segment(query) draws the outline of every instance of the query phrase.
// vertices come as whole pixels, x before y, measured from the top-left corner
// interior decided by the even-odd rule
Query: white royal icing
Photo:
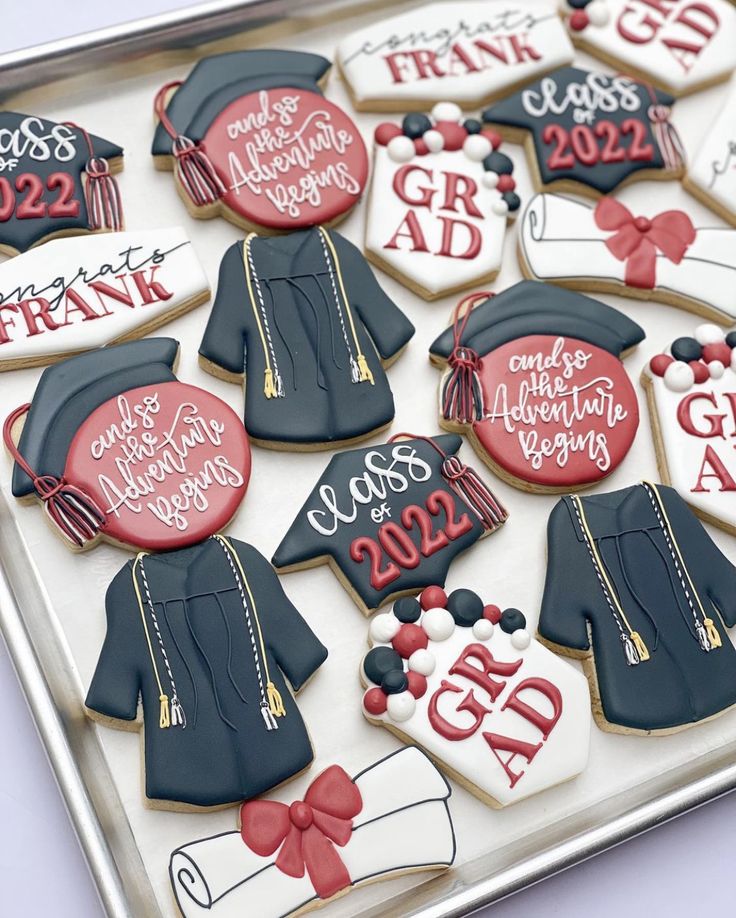
[[[717,205],[729,212],[732,222],[736,223],[736,78],[731,83],[725,103],[715,121],[703,135],[699,149],[688,170],[688,178],[700,191]]]

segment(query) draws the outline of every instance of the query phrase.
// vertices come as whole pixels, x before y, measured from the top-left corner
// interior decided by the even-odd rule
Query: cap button
[[[311,806],[304,802],[299,801],[291,804],[289,810],[290,820],[298,829],[303,830],[307,829],[312,824],[313,818],[313,814]]]
[[[635,217],[634,224],[638,231],[643,233],[648,231],[651,227],[651,221],[647,218],[643,216]]]

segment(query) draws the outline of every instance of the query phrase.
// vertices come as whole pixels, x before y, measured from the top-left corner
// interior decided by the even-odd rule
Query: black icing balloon
[[[419,620],[421,613],[421,606],[417,599],[410,597],[402,597],[395,602],[393,608],[393,614],[401,623],[412,623]]]
[[[399,670],[391,670],[385,674],[380,684],[384,693],[388,695],[401,693],[408,689],[408,678],[403,669]]]
[[[476,593],[467,589],[457,589],[449,595],[446,608],[451,613],[456,624],[463,627],[470,627],[483,616],[483,601]]]
[[[514,212],[519,209],[521,202],[520,198],[514,191],[509,191],[502,194],[503,199],[507,205],[509,212]]]
[[[506,633],[511,634],[515,631],[526,627],[526,620],[524,615],[519,609],[513,608],[508,608],[502,612],[500,620],[500,627]]]
[[[481,132],[482,128],[482,123],[479,119],[469,118],[463,122],[463,126],[468,134],[477,134]]]
[[[732,331],[727,334],[725,338],[725,341],[728,346],[732,348],[736,348],[736,331]]]
[[[371,649],[364,659],[363,666],[366,678],[375,684],[380,685],[385,675],[390,671],[395,670],[403,672],[403,662],[401,657],[393,648],[386,646],[382,646]]]
[[[494,172],[498,174],[511,174],[513,171],[513,161],[506,155],[495,150],[487,156],[483,161],[484,170]]]
[[[672,356],[677,360],[687,362],[700,360],[702,353],[702,347],[694,337],[682,337],[675,340],[671,347]]]
[[[412,139],[420,138],[427,131],[431,129],[432,125],[431,121],[425,114],[413,112],[404,116],[402,123],[402,133]]]
[[[569,6],[574,9],[582,9],[586,7],[591,0],[567,0]]]

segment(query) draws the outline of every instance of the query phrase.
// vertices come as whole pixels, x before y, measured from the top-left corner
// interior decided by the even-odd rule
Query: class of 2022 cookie
[[[435,105],[430,116],[417,112],[407,114],[400,123],[386,122],[378,125],[374,133],[375,151],[365,233],[365,255],[371,262],[429,301],[467,287],[492,281],[500,271],[507,221],[515,216],[520,206],[511,159],[497,149],[502,139],[496,132],[485,130],[477,118],[464,118],[457,103],[445,102]]]

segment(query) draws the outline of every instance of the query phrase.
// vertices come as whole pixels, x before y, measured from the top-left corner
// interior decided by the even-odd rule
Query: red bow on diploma
[[[614,198],[604,197],[599,200],[594,212],[595,223],[600,229],[614,231],[614,235],[604,241],[606,246],[616,259],[626,262],[625,283],[629,286],[647,289],[654,289],[656,282],[656,256],[658,251],[675,264],[679,264],[696,237],[696,231],[688,215],[681,211],[674,210],[666,211],[650,219],[642,216],[634,217],[626,207]]]
[[[247,802],[241,808],[241,836],[246,845],[259,856],[270,856],[281,846],[275,862],[278,869],[289,876],[300,878],[307,872],[318,897],[325,900],[351,884],[350,876],[334,845],[345,846],[351,837],[353,828],[352,819],[360,813],[363,804],[359,790],[341,766],[333,765],[320,774],[309,787],[303,801],[296,801],[289,806],[275,801],[259,800]]]

